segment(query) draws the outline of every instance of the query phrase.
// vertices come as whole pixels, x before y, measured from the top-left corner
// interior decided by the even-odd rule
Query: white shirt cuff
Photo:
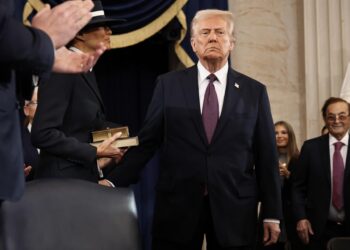
[[[274,219],[265,219],[263,220],[264,224],[265,222],[269,223],[273,223],[280,224],[280,220]]]
[[[105,179],[111,186],[111,187],[115,188],[115,185],[110,181],[106,179]]]
[[[103,172],[99,166],[98,162],[96,159],[97,168],[99,175],[100,178],[103,178],[104,177]]]

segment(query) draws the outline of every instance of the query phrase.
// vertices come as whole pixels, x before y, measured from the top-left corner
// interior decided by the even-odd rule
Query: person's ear
[[[235,46],[235,38],[231,38],[233,39],[230,39],[230,50],[231,52],[234,48]]]
[[[196,44],[194,40],[194,38],[190,38],[192,39],[190,40],[193,52],[197,53],[196,52],[197,50],[196,49]]]

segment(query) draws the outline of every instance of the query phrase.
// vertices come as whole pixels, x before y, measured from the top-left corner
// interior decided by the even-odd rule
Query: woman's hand
[[[280,163],[279,166],[279,170],[280,176],[282,176],[288,179],[290,176],[290,171],[289,171],[286,163]]]

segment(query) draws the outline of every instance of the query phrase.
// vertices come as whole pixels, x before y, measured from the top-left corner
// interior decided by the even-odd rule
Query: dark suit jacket
[[[31,28],[26,27],[19,21],[12,18],[13,8],[14,1],[0,0],[0,129],[0,157],[1,161],[0,166],[0,200],[8,199],[13,200],[19,199],[23,192],[24,188],[24,174],[23,170],[24,166],[23,160],[21,138],[17,99],[16,101],[14,70],[24,68],[31,73],[40,74],[46,73],[50,71],[52,67],[54,58],[54,49],[51,40],[44,32]]]
[[[233,246],[250,245],[254,242],[257,216],[257,205],[259,198],[266,206],[264,218],[281,218],[280,188],[274,130],[266,89],[262,84],[244,75],[229,69],[223,109],[211,144],[208,144],[204,130],[200,109],[198,91],[197,66],[188,69],[163,75],[158,78],[156,88],[146,116],[145,123],[139,135],[140,146],[130,149],[120,166],[116,167],[108,178],[118,186],[129,185],[137,180],[141,169],[159,147],[161,151],[161,164],[158,182],[156,188],[157,192],[153,228],[153,236],[173,241],[184,242],[189,240],[198,221],[203,200],[204,188],[207,184],[214,226],[219,240],[223,246]]]
[[[328,217],[329,211],[329,207],[331,203],[331,182],[330,163],[329,140],[329,134],[322,136],[305,141],[305,142],[302,148],[298,163],[293,173],[292,198],[293,210],[296,220],[307,219],[311,222],[312,227],[316,237],[318,237],[323,233]],[[344,195],[345,223],[347,230],[350,236],[349,214],[350,216],[350,153],[348,150],[344,175],[344,181],[343,185]]]
[[[41,149],[36,177],[41,178],[53,177],[76,178],[97,182],[98,176],[96,158],[96,148],[90,145],[91,139],[91,132],[97,130],[104,129],[112,124],[105,121],[103,104],[93,71],[85,74],[52,74],[51,78],[41,83],[38,93],[38,105],[33,123],[32,132],[32,141],[35,146]]]

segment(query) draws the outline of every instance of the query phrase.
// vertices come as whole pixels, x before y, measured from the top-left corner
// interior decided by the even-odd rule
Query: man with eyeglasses
[[[322,110],[322,115],[329,133],[306,141],[302,148],[298,164],[292,176],[293,183],[292,192],[292,196],[293,208],[297,222],[297,232],[300,238],[306,245],[306,249],[319,250],[326,250],[327,241],[334,237],[339,237],[350,236],[350,221],[349,217],[350,213],[350,163],[348,151],[349,145],[349,137],[350,119],[349,114],[350,110],[349,105],[344,99],[332,97],[325,101]]]

